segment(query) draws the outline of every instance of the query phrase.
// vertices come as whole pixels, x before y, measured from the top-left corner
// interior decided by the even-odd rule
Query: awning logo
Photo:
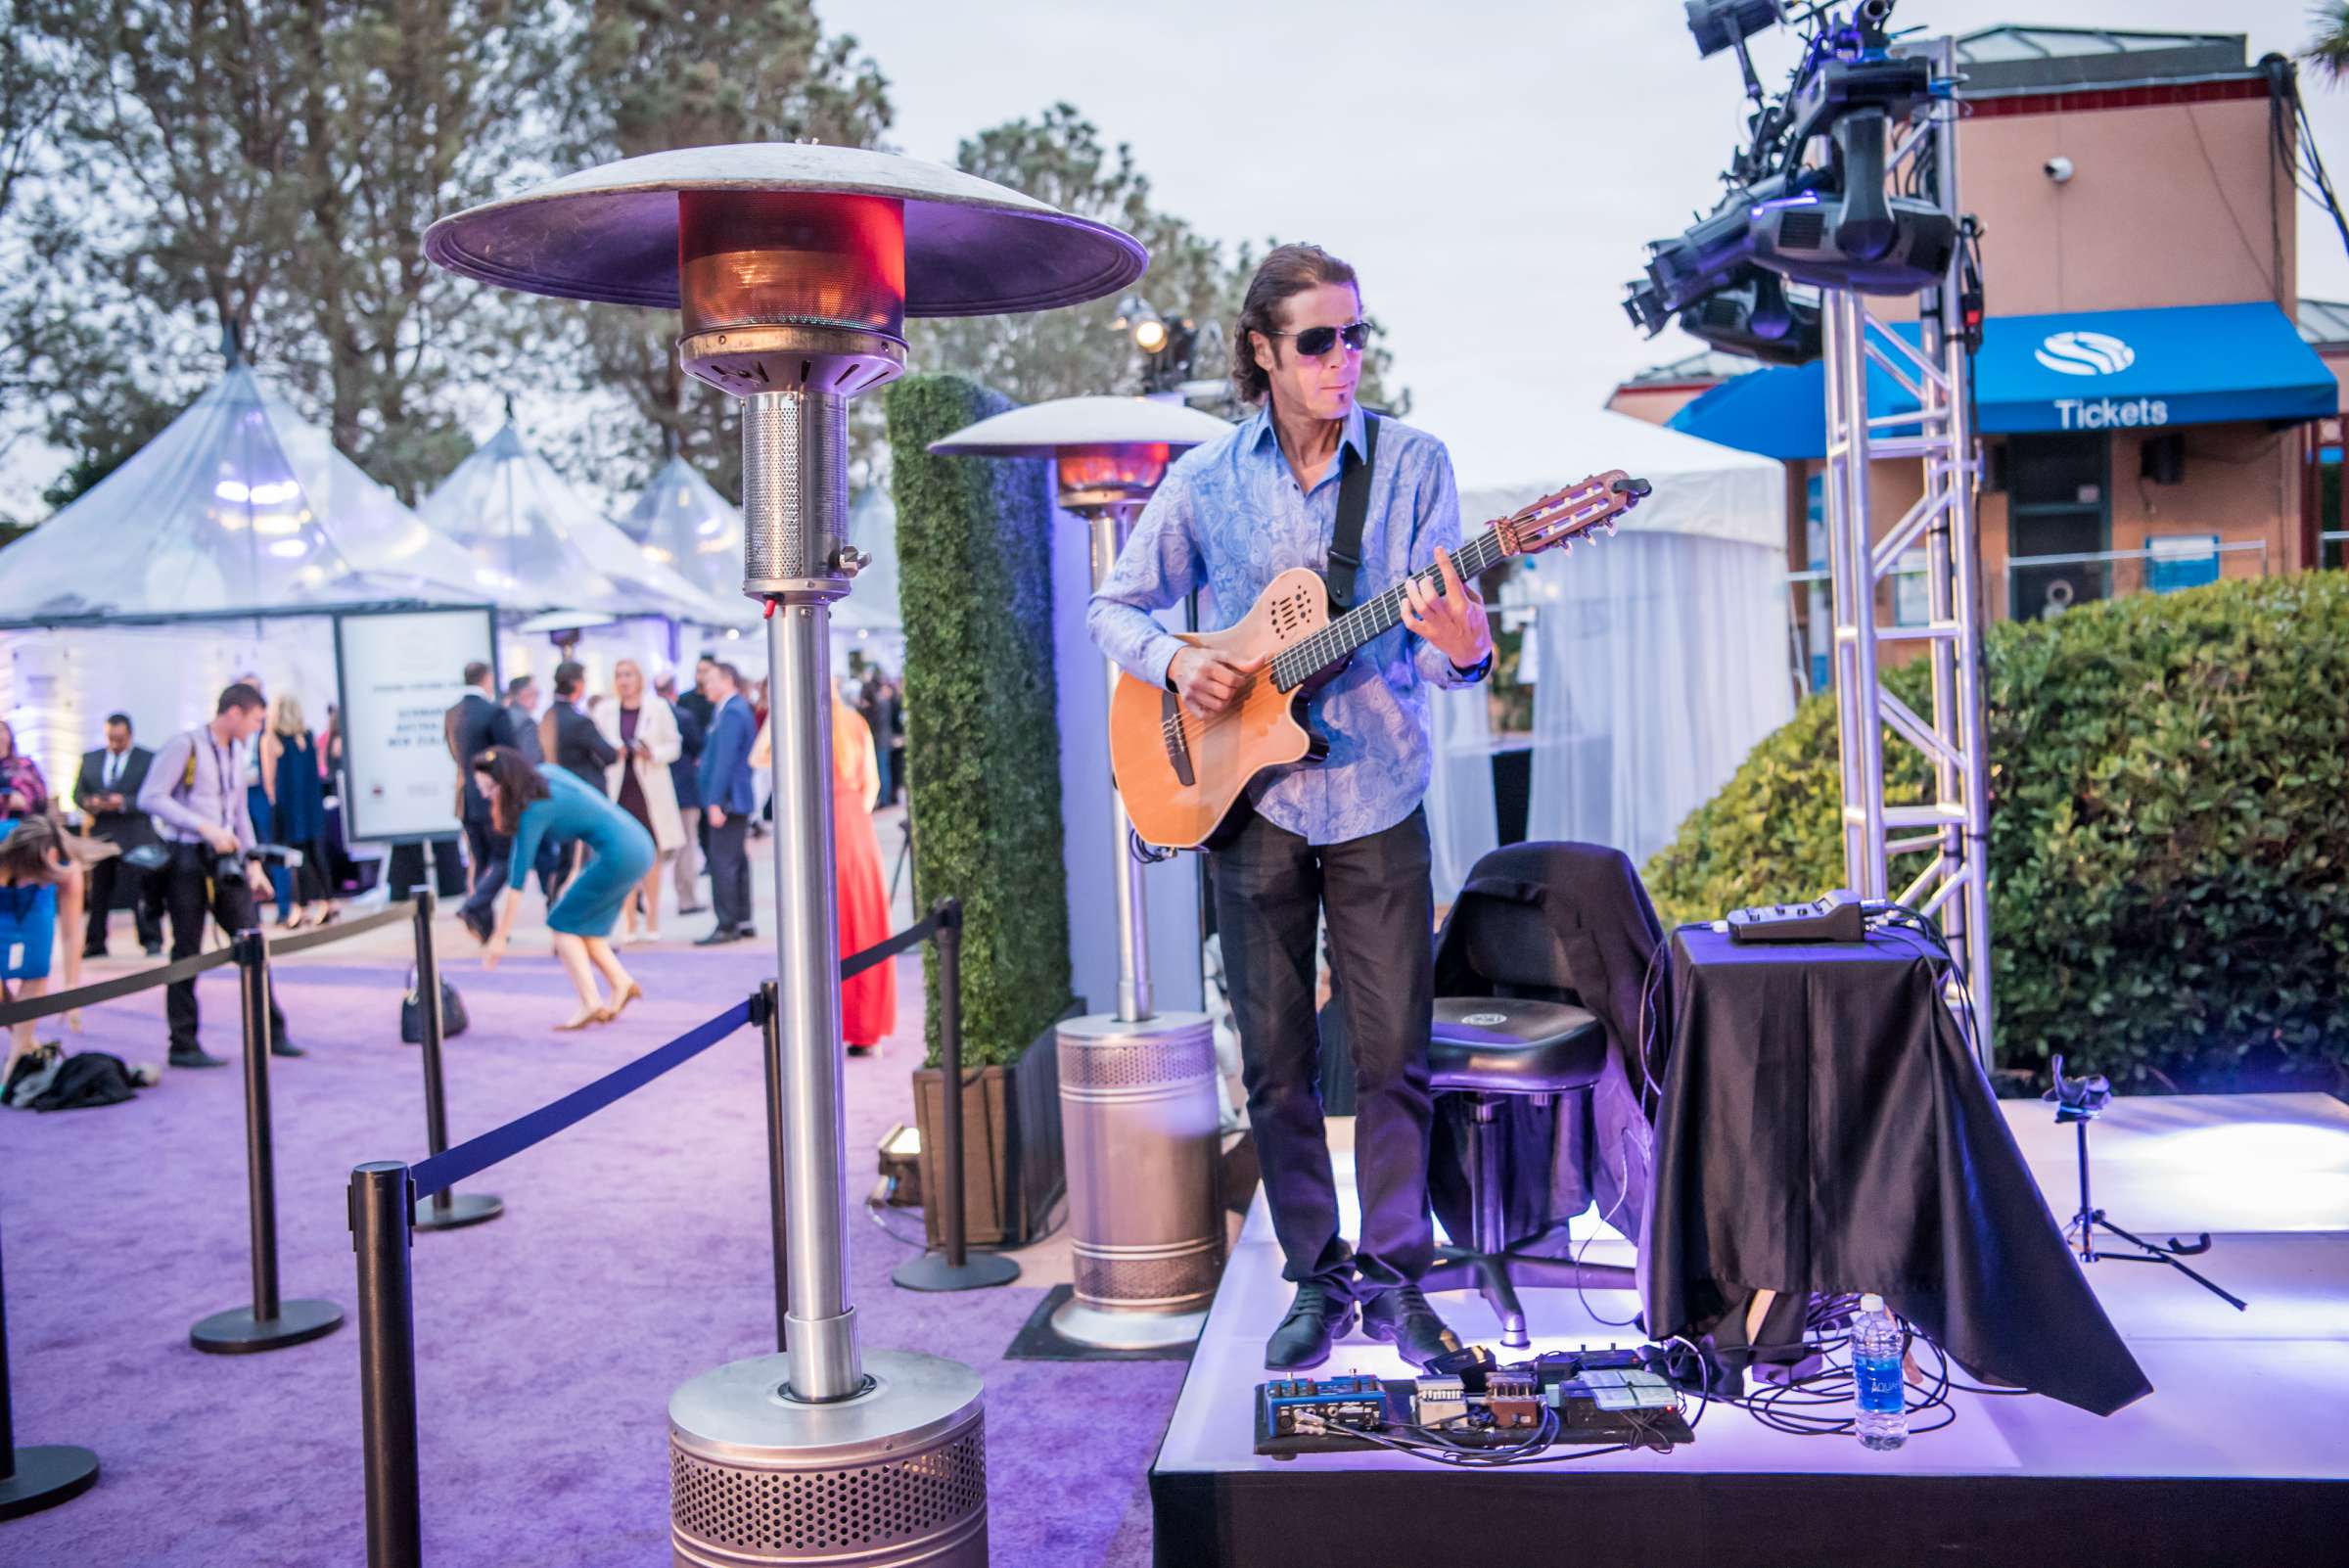
[[[2093,330],[2051,333],[2034,352],[2038,363],[2050,370],[2070,376],[2096,376],[2114,374],[2129,367],[2135,360],[2135,351],[2124,340]]]

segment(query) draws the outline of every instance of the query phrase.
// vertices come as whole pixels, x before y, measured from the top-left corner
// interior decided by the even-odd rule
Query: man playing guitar
[[[1472,684],[1489,670],[1493,647],[1484,608],[1450,562],[1461,534],[1456,486],[1444,444],[1394,420],[1367,418],[1355,401],[1367,327],[1353,267],[1312,245],[1274,249],[1252,279],[1233,336],[1233,382],[1240,400],[1263,405],[1226,436],[1192,450],[1171,469],[1088,610],[1093,640],[1134,677],[1176,691],[1189,713],[1209,717],[1234,705],[1266,664],[1181,643],[1148,615],[1207,586],[1222,625],[1245,614],[1276,574],[1302,565],[1322,573],[1352,604],[1405,583],[1403,624],[1363,644],[1312,702],[1328,752],[1320,764],[1267,770],[1249,790],[1238,821],[1211,849],[1217,919],[1242,1049],[1251,1119],[1271,1217],[1296,1298],[1267,1347],[1268,1369],[1316,1366],[1360,1313],[1365,1331],[1420,1365],[1457,1345],[1415,1284],[1434,1260],[1426,1183],[1431,1111],[1427,1060],[1432,1011],[1430,847],[1423,807],[1432,753],[1424,687]],[[1362,1220],[1358,1249],[1342,1237],[1318,1087],[1314,939],[1323,914],[1359,1084],[1356,1158]],[[1368,461],[1357,570],[1330,564],[1346,470]],[[1434,566],[1442,570],[1442,595],[1407,579]]]

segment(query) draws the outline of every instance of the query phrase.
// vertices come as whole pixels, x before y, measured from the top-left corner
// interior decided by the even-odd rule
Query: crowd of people
[[[720,946],[756,938],[749,845],[773,807],[758,787],[772,753],[762,685],[706,652],[682,693],[675,674],[628,657],[614,664],[608,692],[588,692],[585,666],[567,660],[552,672],[550,702],[527,673],[497,686],[485,663],[464,668],[465,696],[446,715],[469,888],[457,913],[493,968],[505,952],[530,881],[539,884],[555,952],[577,995],[567,1031],[613,1019],[644,993],[615,949],[663,940],[662,910],[714,916],[694,945]],[[282,931],[332,923],[359,874],[334,821],[344,756],[335,708],[314,731],[297,695],[267,696],[260,676],[247,673],[221,691],[210,718],[151,748],[138,743],[129,715],[110,714],[64,799],[0,720],[0,1000],[20,1000],[81,985],[82,962],[109,954],[113,914],[122,912],[148,957],[181,959],[201,951],[207,920],[226,933],[251,928],[271,903]],[[871,814],[903,787],[899,689],[887,673],[855,657],[831,702],[836,870],[844,954],[887,937],[890,906]],[[866,1052],[896,1027],[893,966],[880,964],[844,987],[844,1032],[852,1052]],[[193,1069],[226,1064],[202,1046],[195,981],[167,987],[168,1063]],[[35,1044],[30,1023],[11,1029],[2,1084]],[[273,995],[269,1033],[274,1055],[301,1056]]]
[[[609,692],[588,692],[585,666],[567,659],[552,673],[552,701],[541,714],[532,677],[515,676],[500,697],[484,663],[465,667],[466,696],[447,713],[447,743],[462,771],[458,811],[465,833],[471,887],[458,914],[493,968],[506,950],[529,880],[535,878],[546,900],[546,922],[578,1005],[559,1029],[576,1030],[614,1019],[642,992],[615,948],[660,940],[665,886],[674,891],[678,915],[711,912],[714,923],[693,945],[715,947],[756,938],[749,850],[763,811],[757,780],[772,761],[763,692],[732,665],[706,652],[696,664],[691,691],[680,693],[673,675],[627,657],[614,664]],[[889,909],[872,820],[887,763],[872,721],[834,692],[835,853],[844,951],[853,951],[888,935]],[[888,965],[852,980],[843,1002],[850,1050],[866,1052],[895,1027],[895,992]],[[877,672],[861,677],[856,694],[896,735],[895,687]]]
[[[341,754],[332,715],[323,739],[307,726],[299,701],[282,693],[272,708],[256,675],[247,674],[221,692],[211,720],[166,740],[158,752],[137,745],[128,714],[107,715],[102,744],[82,756],[69,801],[81,815],[77,832],[34,759],[18,748],[13,728],[0,721],[0,995],[12,999],[44,995],[55,968],[69,991],[80,986],[82,962],[109,952],[111,916],[117,902],[127,902],[136,939],[149,957],[164,955],[166,921],[172,961],[199,952],[207,917],[229,932],[256,925],[260,900],[274,900],[281,930],[336,919],[343,857],[331,844],[326,806]],[[201,1047],[195,982],[184,979],[166,988],[168,1061],[179,1068],[225,1065]],[[19,1059],[34,1049],[32,1024],[12,1029],[4,1084]],[[302,1055],[272,999],[272,1049],[279,1055]],[[79,1029],[78,1012],[67,1013],[67,1028]],[[274,851],[274,865],[263,863],[264,845]]]

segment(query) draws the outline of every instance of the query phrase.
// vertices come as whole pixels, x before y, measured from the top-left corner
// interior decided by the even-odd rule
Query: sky
[[[1355,263],[1413,402],[1409,420],[1448,441],[1464,489],[1562,479],[1604,465],[1603,455],[1551,451],[1543,439],[1552,411],[1596,406],[1623,377],[1700,346],[1674,329],[1650,343],[1622,314],[1623,284],[1640,272],[1646,240],[1677,233],[1717,197],[1719,172],[1741,136],[1745,107],[1732,56],[1699,59],[1677,0],[816,0],[827,28],[852,34],[892,81],[895,150],[947,163],[965,135],[1066,100],[1133,152],[1159,206],[1215,239],[1311,239]],[[2249,59],[2302,47],[2310,28],[2302,0],[1900,0],[1895,25],[1958,33],[2004,23],[2245,32]],[[2324,214],[2304,202],[2298,225],[2302,294],[2349,300],[2349,256]],[[2349,91],[2303,70],[2304,95],[2336,179],[2349,184]],[[22,448],[0,474],[0,503],[39,493],[63,454]],[[1798,40],[1782,28],[1755,39],[1758,69],[1774,89],[1794,64]],[[496,426],[497,389],[460,393],[484,438]],[[1996,236],[1984,258],[1996,279]]]
[[[1604,456],[1545,450],[1546,415],[1598,404],[1624,376],[1702,346],[1674,329],[1649,343],[1622,315],[1623,283],[1640,273],[1646,240],[1677,233],[1718,197],[1717,175],[1742,135],[1744,101],[1733,56],[1699,59],[1677,0],[1008,0],[952,6],[914,0],[816,0],[827,27],[853,34],[892,80],[897,151],[948,163],[962,136],[1067,99],[1116,142],[1129,143],[1159,205],[1216,239],[1311,239],[1355,263],[1413,402],[1409,419],[1448,442],[1463,488],[1576,477]],[[2300,49],[2310,31],[2302,0],[1900,0],[1894,25],[1960,33],[2004,23],[2245,32],[2249,59]],[[2349,259],[2328,220],[2305,204],[2299,220],[2302,294],[2349,299]],[[2349,182],[2349,93],[2303,69],[2304,95],[2335,182]],[[1782,84],[1799,49],[1784,29],[1754,40],[1765,84]],[[1995,236],[1984,258],[1996,279]]]

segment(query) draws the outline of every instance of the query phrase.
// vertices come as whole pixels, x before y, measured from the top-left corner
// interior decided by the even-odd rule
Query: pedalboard
[[[1368,1374],[1273,1380],[1258,1385],[1255,1413],[1255,1453],[1288,1459],[1305,1453],[1360,1451],[1382,1446],[1363,1433],[1409,1427],[1436,1429],[1462,1446],[1507,1448],[1521,1443],[1543,1423],[1544,1407],[1556,1413],[1556,1443],[1563,1445],[1686,1443],[1695,1435],[1680,1412],[1680,1396],[1672,1381],[1645,1366],[1636,1350],[1555,1353],[1528,1365],[1506,1368],[1495,1365],[1490,1353],[1457,1353],[1461,1368],[1413,1379],[1385,1380]]]
[[[1848,890],[1835,890],[1811,902],[1749,907],[1730,911],[1718,926],[1736,944],[1859,943],[1865,939],[1865,905],[1858,895]]]

